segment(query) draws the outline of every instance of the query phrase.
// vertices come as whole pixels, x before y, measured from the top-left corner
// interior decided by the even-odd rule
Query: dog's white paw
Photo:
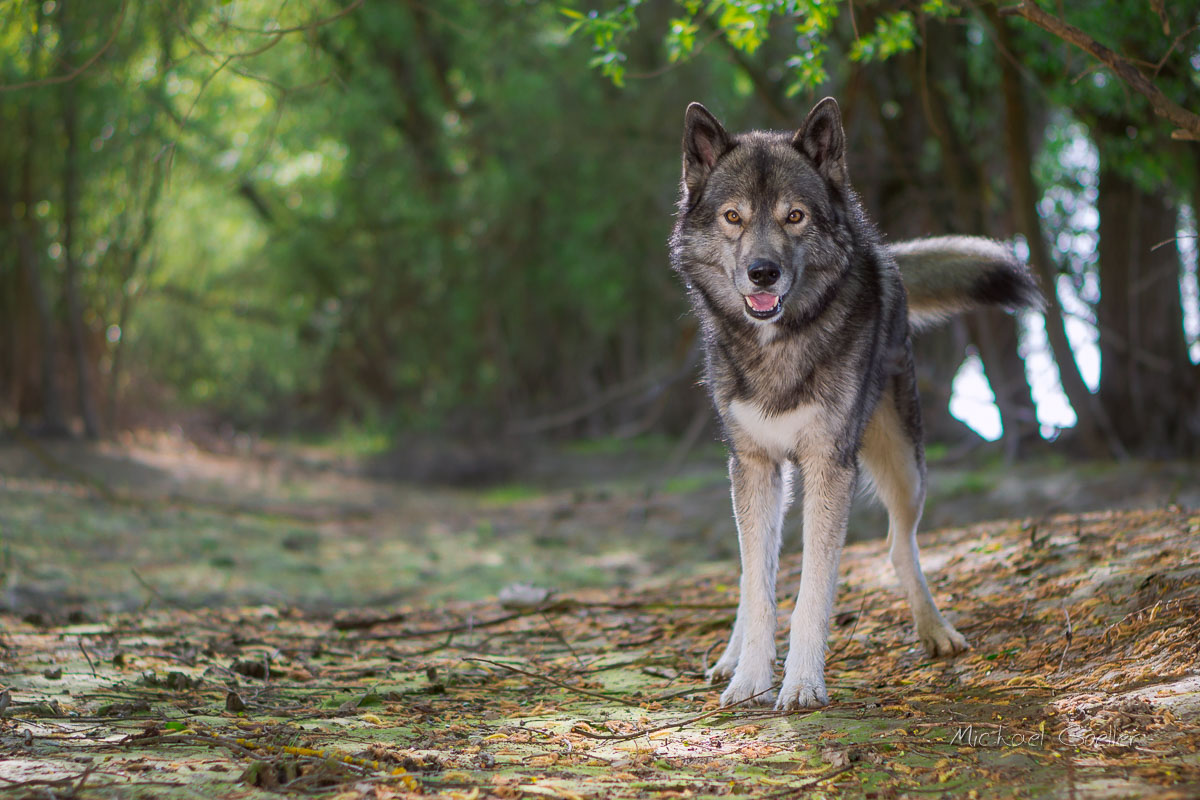
[[[968,650],[969,645],[965,637],[946,622],[942,621],[938,624],[932,625],[924,629],[918,628],[918,637],[924,646],[927,653],[930,657],[953,656]]]
[[[735,672],[729,685],[721,695],[721,705],[726,707],[742,703],[760,705],[769,705],[775,700],[775,694],[772,688],[771,676],[768,672],[765,676],[751,676],[743,672]]]
[[[715,683],[732,678],[735,673],[737,664],[737,658],[724,655],[706,672],[706,679],[711,683]]]
[[[788,681],[786,677],[775,707],[779,710],[794,710],[804,708],[818,708],[829,704],[827,691],[823,679]]]

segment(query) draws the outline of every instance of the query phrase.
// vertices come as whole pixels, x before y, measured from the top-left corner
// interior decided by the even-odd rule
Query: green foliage
[[[0,382],[14,387],[0,413],[14,420],[41,400],[36,365],[41,346],[25,253],[45,288],[50,327],[59,339],[51,363],[70,363],[64,278],[69,255],[77,268],[87,353],[101,399],[116,412],[138,401],[204,407],[240,425],[287,429],[348,424],[372,431],[450,425],[466,435],[576,405],[683,361],[693,341],[664,248],[677,184],[679,122],[688,101],[702,99],[734,128],[797,123],[804,111],[798,93],[862,91],[846,110],[892,150],[874,147],[861,172],[870,202],[894,202],[897,183],[924,182],[928,195],[942,190],[949,166],[978,165],[980,205],[991,220],[1005,213],[998,49],[985,14],[940,0],[843,3],[832,0],[681,0],[673,4],[587,0],[515,3],[364,4],[349,11],[342,0],[296,4],[272,0],[204,0],[182,5],[70,1],[8,4],[0,14],[0,85],[30,85],[0,96],[0,340]],[[1038,176],[1045,187],[1072,186],[1057,159],[1073,130],[1086,130],[1106,160],[1150,186],[1170,182],[1179,196],[1194,190],[1195,153],[1175,145],[1144,102],[1084,55],[1027,26],[1016,26],[1012,54],[1053,113]],[[1195,9],[1168,8],[1171,36],[1145,7],[1118,3],[1070,7],[1066,18],[1122,52],[1164,62],[1155,81],[1184,105],[1200,85],[1185,42],[1168,54],[1172,39],[1200,21]],[[66,109],[77,119],[76,188],[67,190]],[[1086,235],[1060,191],[1046,217],[1076,235]],[[925,219],[950,219],[957,200],[933,199]],[[663,424],[677,431],[689,416],[659,412]],[[606,419],[638,430],[628,408]],[[70,82],[60,81],[72,65],[91,64]],[[659,398],[637,394],[637,414]]]
[[[765,40],[767,36],[766,26],[770,20],[773,9],[770,3],[753,2],[746,0],[726,0],[709,7],[709,12],[713,14],[716,26],[735,48],[749,54],[754,53]]]
[[[562,14],[573,21],[567,30],[568,36],[580,30],[591,39],[596,54],[590,62],[591,67],[597,67],[618,86],[624,85],[626,55],[622,48],[629,37],[637,28],[636,10],[642,0],[629,0],[602,14],[592,11],[586,15],[569,7],[560,8]]]
[[[1085,125],[1100,149],[1106,165],[1133,179],[1144,189],[1152,191],[1172,182],[1184,190],[1195,173],[1194,149],[1180,147],[1169,138],[1174,126],[1154,114],[1148,100],[1128,87],[1120,78],[1077,48],[1067,45],[1032,26],[1023,26],[1017,40],[1022,52],[1022,63],[1037,76],[1054,104],[1068,110]],[[1200,73],[1193,38],[1175,38],[1200,24],[1200,8],[1192,4],[1167,4],[1164,8],[1166,22],[1144,5],[1132,3],[1069,4],[1063,8],[1063,21],[1077,27],[1126,58],[1155,63],[1145,71],[1164,94],[1186,108],[1194,108],[1193,98],[1200,87]],[[1189,53],[1187,41],[1193,42]]]
[[[784,91],[787,97],[829,85],[832,81],[826,62],[831,53],[840,53],[853,63],[885,62],[920,45],[919,27],[964,15],[961,7],[945,0],[923,0],[914,6],[910,3],[867,2],[857,15],[874,20],[871,29],[860,32],[856,25],[837,25],[841,3],[836,0],[709,0],[683,0],[677,4],[684,14],[670,19],[663,38],[669,62],[677,63],[697,55],[697,36],[707,29],[724,39],[735,50],[750,56],[761,49],[777,22],[791,25],[795,37],[782,60],[790,75]],[[1172,127],[1153,116],[1148,102],[1087,54],[1026,23],[1019,27],[1020,62],[1040,78],[1058,105],[1075,110],[1086,122],[1100,117],[1111,121],[1103,133],[1106,159],[1148,189],[1162,184],[1173,173],[1189,171],[1193,158],[1176,147],[1150,155],[1147,148],[1165,141]],[[1200,24],[1200,9],[1165,8],[1161,17],[1142,4],[1116,2],[1064,6],[1064,21],[1082,29],[1119,53],[1162,60],[1153,66],[1153,79],[1167,95],[1183,106],[1200,86],[1200,72],[1187,57],[1186,34]],[[639,25],[638,2],[622,3],[605,12],[566,11],[575,21],[568,33],[592,37],[597,53],[594,63],[619,86],[623,84],[626,56],[622,45]],[[996,52],[990,52],[986,72],[994,79]],[[1119,120],[1136,120],[1139,124],[1123,124]],[[979,13],[969,15],[977,25]]]
[[[82,133],[77,245],[89,336],[101,342],[96,367],[103,393],[119,400],[144,396],[208,408],[238,424],[287,428],[347,418],[416,427],[443,424],[452,413],[494,426],[517,407],[524,413],[584,399],[598,387],[639,377],[678,351],[683,300],[664,258],[677,169],[677,114],[631,114],[636,107],[684,109],[696,82],[725,66],[687,65],[667,82],[631,84],[621,96],[596,78],[568,34],[585,31],[603,72],[620,83],[628,48],[643,48],[633,2],[601,14],[543,5],[367,5],[341,17],[345,4],[331,0],[299,6],[268,0],[224,4],[211,0],[182,9],[134,6],[112,47],[76,83]],[[0,95],[0,119],[8,130],[22,130],[29,114],[34,136],[0,140],[0,244],[4,256],[17,251],[2,201],[10,194],[22,216],[20,164],[32,162],[33,202],[47,285],[57,298],[62,255],[62,157],[55,86]],[[58,12],[27,3],[12,10],[0,36],[0,84],[44,79],[57,69]],[[103,46],[121,2],[87,5],[76,62]],[[694,48],[697,31],[679,30],[679,48]]]
[[[806,89],[813,89],[828,82],[829,76],[824,65],[824,57],[829,50],[825,37],[829,35],[838,16],[838,3],[827,0],[801,0],[797,8],[799,19],[795,26],[798,53],[787,60],[786,64],[794,77],[787,87],[786,94],[791,97]]]
[[[898,11],[877,18],[874,33],[857,38],[851,45],[850,58],[855,61],[866,61],[885,60],[899,53],[911,50],[916,46],[916,25],[912,14],[906,11]]]
[[[683,0],[678,3],[685,16],[671,18],[664,40],[669,61],[674,63],[693,57],[697,51],[697,34],[704,30],[711,30],[739,52],[752,56],[769,40],[772,21],[777,18],[794,19],[795,51],[785,62],[792,77],[785,92],[788,96],[820,87],[831,80],[824,61],[840,14],[839,0],[713,0],[705,4],[697,0]],[[598,54],[592,62],[618,86],[623,85],[625,54],[620,46],[638,26],[637,2],[621,3],[607,12],[564,10],[574,21],[569,33],[590,37]],[[873,32],[851,39],[847,55],[854,61],[885,60],[898,53],[911,50],[918,40],[914,15],[906,9],[878,16]],[[920,5],[920,14],[942,19],[959,12],[955,7],[940,0],[928,0]]]
[[[696,37],[699,27],[694,20],[683,18],[671,19],[670,26],[665,41],[671,63],[676,63],[689,56],[694,52],[696,44]]]

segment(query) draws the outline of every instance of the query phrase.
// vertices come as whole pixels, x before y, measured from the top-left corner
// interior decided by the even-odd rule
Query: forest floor
[[[1200,533],[1195,465],[1003,465],[935,470],[930,516],[938,526],[957,508],[963,517],[921,535],[923,562],[943,611],[973,643],[959,659],[929,660],[917,646],[880,539],[853,542],[844,556],[827,673],[833,703],[823,710],[784,714],[757,708],[720,709],[719,692],[702,678],[731,626],[738,579],[718,451],[665,480],[655,474],[653,453],[594,452],[548,468],[555,478],[471,491],[375,481],[324,458],[205,454],[168,441],[119,445],[8,444],[0,451],[0,793],[20,797],[270,797],[285,793],[349,798],[616,797],[1200,797]],[[782,559],[780,615],[787,620],[801,564],[794,549]],[[883,530],[870,511],[855,524]]]

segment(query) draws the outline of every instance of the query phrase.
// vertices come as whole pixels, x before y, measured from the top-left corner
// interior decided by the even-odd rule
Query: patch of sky
[[[1200,279],[1198,279],[1198,265],[1200,250],[1200,241],[1197,237],[1200,232],[1195,208],[1186,206],[1181,210],[1179,227],[1177,233],[1177,245],[1181,260],[1181,302],[1183,309],[1184,332],[1188,343],[1190,360],[1194,363],[1200,363]]]
[[[982,361],[976,353],[972,352],[961,365],[952,382],[952,393],[949,405],[950,414],[970,427],[986,440],[994,441],[1000,438],[1003,432],[1001,417],[995,401],[995,395],[985,374]]]

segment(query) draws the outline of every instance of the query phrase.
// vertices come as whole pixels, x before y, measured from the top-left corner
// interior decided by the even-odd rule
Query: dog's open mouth
[[[770,319],[782,311],[782,298],[778,295],[770,293],[759,293],[744,296],[747,313],[757,319]]]

